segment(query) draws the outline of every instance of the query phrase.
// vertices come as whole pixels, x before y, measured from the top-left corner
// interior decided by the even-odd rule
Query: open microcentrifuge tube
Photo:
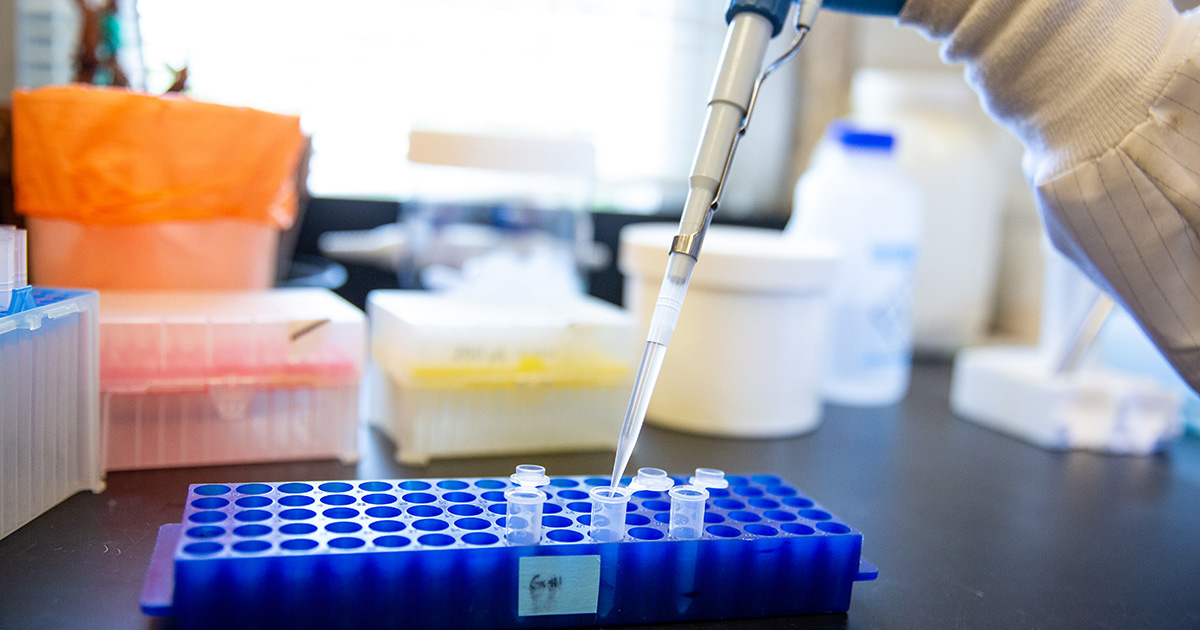
[[[671,488],[675,484],[674,480],[669,477],[665,471],[657,468],[644,467],[639,469],[636,477],[632,480],[628,486],[631,491],[649,490],[652,491],[665,491]]]
[[[695,539],[700,538],[704,530],[704,518],[706,501],[709,496],[707,489],[692,485],[671,487],[669,494],[671,501],[668,533],[671,537],[681,539]]]
[[[535,488],[525,487],[507,489],[504,494],[507,504],[505,520],[505,538],[510,544],[521,545],[532,545],[540,542],[541,532],[543,507],[547,497],[546,493]]]
[[[545,473],[545,468],[537,465],[524,464],[517,466],[514,474],[510,475],[510,479],[513,484],[519,487],[524,487],[533,488],[549,484],[550,480]]]
[[[592,508],[589,535],[598,542],[618,542],[624,540],[626,531],[626,513],[632,492],[628,488],[601,486],[592,488],[589,492],[592,504]]]
[[[723,470],[708,468],[696,468],[694,476],[689,479],[689,483],[695,486],[706,488],[715,488],[722,489],[728,487],[729,483],[725,478],[725,474]]]

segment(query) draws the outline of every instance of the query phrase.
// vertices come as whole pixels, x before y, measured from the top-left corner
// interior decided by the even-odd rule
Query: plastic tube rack
[[[874,580],[878,571],[861,557],[862,535],[776,476],[730,476],[728,489],[712,489],[703,535],[697,540],[676,540],[667,535],[670,505],[666,492],[636,491],[627,510],[628,533],[622,542],[597,543],[588,536],[591,510],[588,489],[609,483],[602,477],[551,477],[544,506],[542,543],[513,546],[504,541],[505,491],[514,485],[504,478],[345,481],[192,485],[181,523],[161,527],[141,600],[144,613],[177,618],[180,628],[237,627],[521,628],[601,625],[846,612],[854,581]]]

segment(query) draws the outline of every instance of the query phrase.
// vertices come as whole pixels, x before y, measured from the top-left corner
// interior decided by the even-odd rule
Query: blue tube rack
[[[161,527],[142,595],[142,611],[151,616],[175,616],[181,628],[228,627],[351,628],[529,628],[650,623],[846,612],[854,581],[874,580],[879,571],[861,557],[862,535],[777,476],[729,476],[729,489],[710,489],[704,536],[694,541],[667,537],[669,499],[664,492],[636,491],[627,510],[628,535],[623,542],[597,543],[588,536],[591,506],[586,490],[608,482],[601,477],[554,477],[546,488],[541,544],[515,547],[504,542],[504,490],[512,485],[507,479],[483,478],[216,484],[191,485],[182,522]]]

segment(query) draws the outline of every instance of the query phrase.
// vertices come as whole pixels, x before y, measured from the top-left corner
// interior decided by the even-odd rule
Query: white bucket
[[[709,230],[647,414],[648,422],[672,429],[714,435],[761,438],[796,435],[816,429],[820,419],[819,374],[828,315],[828,290],[838,258],[835,246],[787,241],[779,231],[714,225]],[[678,228],[673,224],[636,224],[621,230],[619,264],[625,280],[625,303],[646,332],[665,270],[670,243]]]

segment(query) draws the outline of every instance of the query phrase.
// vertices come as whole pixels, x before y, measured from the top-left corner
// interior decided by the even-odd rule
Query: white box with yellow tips
[[[486,301],[414,291],[373,291],[368,298],[372,360],[368,373],[369,420],[396,441],[398,462],[421,465],[434,458],[564,451],[607,450],[615,447],[629,394],[639,341],[633,320],[624,310],[594,298],[580,296],[554,301]]]

